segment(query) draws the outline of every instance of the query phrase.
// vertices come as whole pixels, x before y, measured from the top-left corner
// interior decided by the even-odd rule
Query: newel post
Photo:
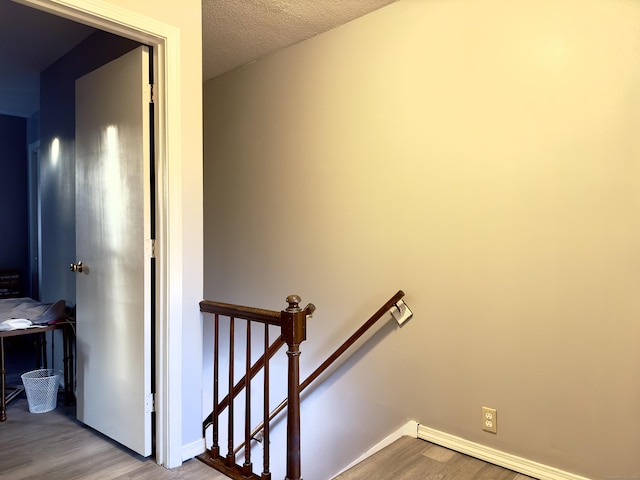
[[[287,430],[287,467],[285,480],[301,480],[300,434],[300,392],[299,369],[300,344],[306,339],[306,317],[316,308],[309,304],[304,310],[299,305],[301,298],[296,295],[290,295],[287,299],[289,306],[281,312],[283,338],[288,346],[287,354],[288,358],[288,401]]]

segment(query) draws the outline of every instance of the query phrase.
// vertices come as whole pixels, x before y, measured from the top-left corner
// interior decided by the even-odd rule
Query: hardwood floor
[[[24,395],[9,405],[7,412],[8,421],[0,423],[0,479],[23,480],[153,480],[222,480],[227,478],[213,469],[194,459],[183,464],[180,468],[169,470],[157,465],[152,459],[142,458],[75,420],[75,407],[63,407],[61,401],[54,411],[41,414],[29,414],[27,400]],[[415,438],[404,437],[349,470],[337,476],[335,480],[530,480],[532,478],[514,472]]]
[[[514,472],[422,440],[405,436],[396,441],[347,471],[337,476],[334,480],[468,480],[531,480],[531,477]]]
[[[194,458],[176,469],[169,470],[156,464],[153,459],[142,458],[75,420],[75,407],[63,407],[60,401],[55,411],[39,414],[30,414],[24,395],[7,406],[7,422],[0,423],[0,478],[15,480],[94,480],[130,479],[135,480],[167,480],[171,479],[194,480],[221,480],[227,478]]]

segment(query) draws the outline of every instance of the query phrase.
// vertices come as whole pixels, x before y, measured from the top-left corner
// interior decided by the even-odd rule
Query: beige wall
[[[297,293],[318,306],[302,349],[303,377],[398,289],[403,289],[415,317],[401,329],[388,322],[361,351],[303,401],[303,472],[306,480],[327,478],[409,419],[484,445],[591,478],[639,474],[640,420],[640,296],[640,161],[640,3],[631,1],[443,1],[401,0],[383,10],[205,83],[205,297],[280,310],[287,294]],[[480,431],[480,406],[497,407],[500,425],[497,436]]]

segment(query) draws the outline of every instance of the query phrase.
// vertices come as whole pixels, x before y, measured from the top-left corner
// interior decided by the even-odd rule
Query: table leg
[[[64,361],[63,359],[65,385],[64,398],[65,396],[64,405],[75,405],[75,398],[73,392],[74,373],[73,362],[73,355],[72,328],[70,325],[66,325],[63,329],[63,351]]]
[[[47,345],[46,332],[36,332],[32,335],[34,336],[34,343],[36,350],[36,369],[47,369],[48,367],[47,362],[46,343]]]
[[[0,394],[1,394],[0,405],[0,422],[3,422],[7,420],[6,411],[6,382],[5,361],[4,342],[4,338],[0,336],[0,385],[1,389]]]

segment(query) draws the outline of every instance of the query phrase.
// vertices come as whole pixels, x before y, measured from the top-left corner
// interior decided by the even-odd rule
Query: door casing
[[[179,73],[176,67],[179,63],[180,32],[178,28],[112,5],[82,0],[16,0],[24,5],[91,26],[153,47],[155,71],[154,99],[156,106],[156,156],[157,179],[156,190],[157,198],[156,257],[157,291],[156,320],[156,429],[155,442],[156,462],[168,468],[179,466],[182,462],[182,332],[180,319],[183,311],[183,297],[174,293],[182,291],[183,280],[182,223],[182,205],[178,195],[170,195],[171,192],[180,192],[182,179],[180,160],[181,132],[180,115],[180,90]]]

